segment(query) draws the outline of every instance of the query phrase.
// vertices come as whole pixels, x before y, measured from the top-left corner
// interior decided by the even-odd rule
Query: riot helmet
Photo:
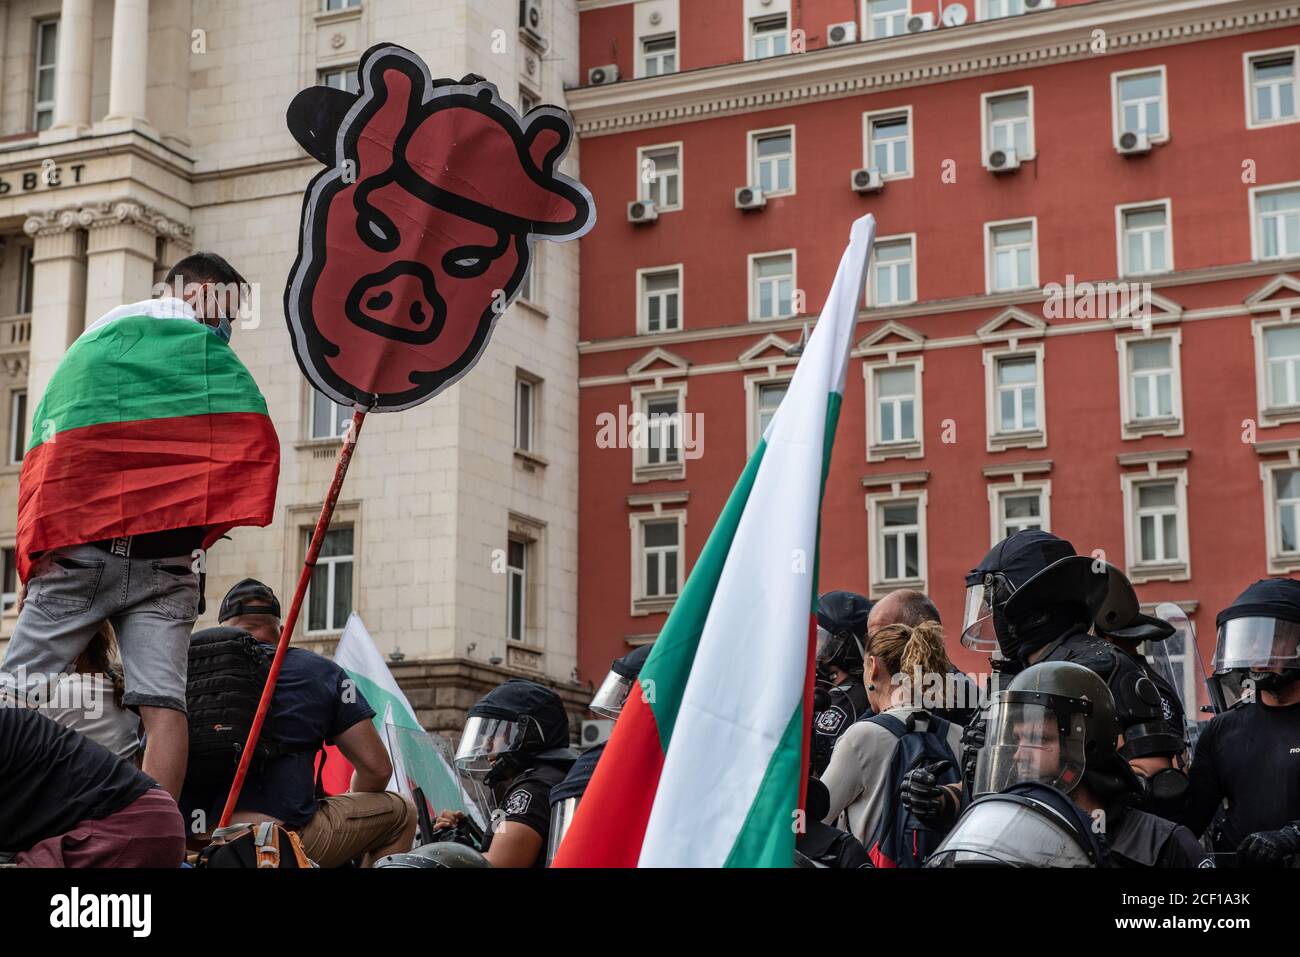
[[[1032,576],[1008,598],[1003,609],[1004,629],[997,634],[1003,653],[1026,662],[1031,654],[1073,629],[1083,631],[1101,621],[1111,626],[1132,620],[1141,607],[1131,585],[1120,570],[1099,559],[1075,555],[1059,559]]]
[[[984,795],[972,802],[924,866],[932,868],[994,867],[1030,868],[1085,868],[1102,866],[1103,851],[1086,814],[1066,796],[1046,785],[1022,782],[1000,793]]]
[[[819,675],[829,680],[829,668],[834,667],[853,675],[862,675],[864,668],[865,648],[869,615],[874,603],[860,594],[838,590],[826,593],[819,598],[817,616],[816,666]]]
[[[613,661],[609,671],[589,705],[591,711],[605,718],[617,719],[628,697],[653,646],[652,644],[644,644],[637,647],[627,654]]]
[[[479,851],[456,842],[444,841],[420,846],[409,852],[388,855],[375,862],[374,868],[454,869],[467,868],[491,868],[491,864]]]
[[[468,709],[466,724],[453,760],[458,769],[474,775],[481,775],[488,785],[510,779],[526,765],[522,763],[528,755],[541,760],[572,760],[576,756],[569,748],[569,725],[563,702],[555,692],[537,683],[513,677],[490,692]]]
[[[1085,771],[1110,763],[1115,757],[1120,728],[1111,694],[1104,681],[1094,672],[1076,663],[1052,661],[1033,665],[1016,675],[1006,689],[993,696],[986,719],[985,740],[977,759],[973,793],[977,795],[1002,791],[1014,785],[1027,782],[1046,785],[1068,795],[1083,779]]]
[[[1003,609],[1010,596],[1036,574],[1060,559],[1077,555],[1069,542],[1037,529],[1025,529],[1012,534],[995,545],[966,577],[966,593],[961,640],[963,645],[976,651],[991,652],[997,648],[1006,630]]]
[[[1277,692],[1300,678],[1300,582],[1293,579],[1271,578],[1255,582],[1216,617],[1217,634],[1210,681],[1212,695],[1219,710],[1225,710],[1240,701],[1247,680],[1253,689]]]

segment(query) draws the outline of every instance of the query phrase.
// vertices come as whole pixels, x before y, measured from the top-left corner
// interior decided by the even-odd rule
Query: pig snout
[[[437,291],[435,277],[427,266],[419,262],[403,261],[392,264],[382,271],[364,276],[356,282],[349,294],[345,308],[348,319],[356,325],[387,338],[414,344],[426,344],[432,342],[442,330],[446,317],[446,304]]]

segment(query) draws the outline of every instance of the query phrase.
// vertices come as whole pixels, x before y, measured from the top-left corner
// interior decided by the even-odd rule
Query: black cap
[[[1075,556],[1077,552],[1070,542],[1052,534],[1038,529],[1024,529],[1016,532],[1001,541],[991,549],[977,567],[971,570],[966,579],[967,586],[978,585],[984,581],[986,574],[996,572],[1004,576],[1011,588],[1018,589],[1043,570],[1064,558]]]
[[[259,581],[249,578],[239,582],[227,592],[220,606],[218,620],[223,622],[237,616],[247,614],[272,614],[277,618],[281,617],[281,609],[278,600],[270,587]]]
[[[1269,578],[1257,581],[1244,590],[1230,606],[1220,611],[1216,619],[1216,627],[1221,629],[1228,620],[1249,617],[1274,618],[1300,623],[1300,581],[1287,578]]]

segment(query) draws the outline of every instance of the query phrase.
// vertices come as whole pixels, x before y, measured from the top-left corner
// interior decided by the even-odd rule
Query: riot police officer
[[[987,714],[986,741],[978,757],[974,788],[975,799],[933,857],[941,865],[959,849],[966,858],[982,851],[991,860],[1017,866],[1196,867],[1213,865],[1188,829],[1130,805],[1139,792],[1136,776],[1119,752],[1120,722],[1113,698],[1101,675],[1075,662],[1053,661],[1028,666],[994,697]],[[1064,813],[1039,791],[1025,791],[1026,785],[1052,789],[1064,795],[1088,817],[1088,827],[1080,829],[1081,818]],[[1101,854],[1096,854],[1082,838],[1088,833],[1100,834]],[[1001,827],[1018,814],[1023,827]],[[1075,843],[1062,840],[1061,833],[1070,835]],[[1058,821],[1041,808],[1057,812]]]
[[[554,691],[529,680],[510,679],[484,696],[468,710],[466,725],[453,761],[458,769],[482,780],[494,802],[500,799],[492,814],[493,828],[484,855],[493,867],[544,867],[550,819],[549,793],[566,775],[577,756],[569,747],[569,724],[562,700]],[[462,818],[461,812],[447,811],[440,814],[435,827],[453,826]]]
[[[817,616],[816,666],[817,682],[825,697],[819,696],[813,719],[812,770],[817,777],[825,770],[835,743],[848,727],[861,717],[872,714],[863,681],[864,655],[868,622],[873,603],[862,595],[846,591],[830,591],[819,598]]]
[[[1300,864],[1300,581],[1274,578],[1255,582],[1216,617],[1217,636],[1210,690],[1220,711],[1199,734],[1189,775],[1189,795],[1181,820],[1198,834],[1208,831],[1214,848],[1221,853],[1236,852],[1236,865],[1273,867]],[[1226,799],[1226,809],[1215,815]]]

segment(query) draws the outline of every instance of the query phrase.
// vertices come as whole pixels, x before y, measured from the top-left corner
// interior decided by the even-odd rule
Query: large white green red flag
[[[811,697],[816,563],[821,501],[875,226],[869,214],[855,221],[826,303],[802,354],[785,397],[736,484],[644,666],[594,774],[552,866],[587,867],[787,867],[792,864],[798,810],[806,777]]]

